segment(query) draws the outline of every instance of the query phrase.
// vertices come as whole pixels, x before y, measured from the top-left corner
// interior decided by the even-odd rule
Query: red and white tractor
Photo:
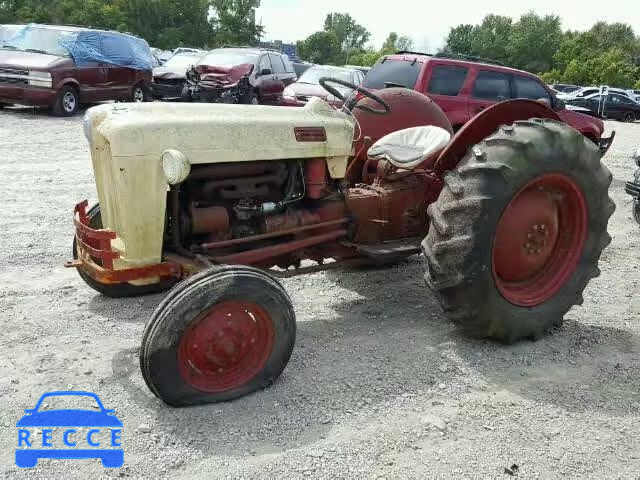
[[[295,311],[289,297],[277,278],[362,263],[389,263],[423,252],[427,283],[440,299],[446,315],[471,335],[506,342],[538,337],[561,322],[571,306],[582,303],[582,293],[590,279],[599,275],[598,259],[610,240],[606,225],[615,208],[607,193],[612,176],[601,162],[602,148],[559,120],[556,113],[540,102],[521,100],[503,102],[485,110],[455,134],[441,109],[424,95],[407,89],[391,88],[375,93],[347,84],[357,93],[346,99],[332,84],[345,82],[323,78],[322,85],[345,104],[339,112],[317,97],[302,108],[258,106],[157,103],[103,105],[88,110],[84,129],[89,140],[99,203],[88,209],[87,200],[75,206],[74,260],[69,262],[92,289],[111,297],[139,295],[170,289],[146,323],[140,353],[142,374],[152,392],[170,405],[181,406],[230,400],[268,386],[282,373],[292,353],[296,335]]]

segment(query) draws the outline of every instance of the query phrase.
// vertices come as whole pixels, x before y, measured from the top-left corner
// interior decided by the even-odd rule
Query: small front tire
[[[172,289],[154,311],[145,327],[140,352],[140,364],[143,376],[150,390],[167,404],[177,407],[228,401],[267,387],[279,377],[288,363],[294,346],[296,333],[295,313],[289,297],[279,282],[262,270],[243,266],[223,266],[207,270],[185,280]]]

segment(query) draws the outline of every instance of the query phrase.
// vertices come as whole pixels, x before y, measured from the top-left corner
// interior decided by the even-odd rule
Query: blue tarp
[[[9,39],[4,42],[8,45],[13,45],[21,49],[33,49],[42,50],[55,54],[70,54],[77,66],[81,67],[97,62],[129,67],[135,69],[152,70],[154,65],[152,55],[148,43],[143,39],[130,35],[116,32],[95,30],[64,30],[64,27],[51,29],[35,24],[30,24],[20,29]]]

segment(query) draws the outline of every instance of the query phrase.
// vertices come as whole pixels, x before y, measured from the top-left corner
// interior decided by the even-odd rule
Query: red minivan
[[[557,113],[561,120],[571,126],[596,143],[600,142],[604,129],[603,121],[569,110],[537,76],[527,72],[476,60],[451,58],[404,51],[381,58],[372,68],[365,77],[364,86],[370,89],[380,89],[392,86],[401,86],[424,93],[437,103],[447,116],[455,131],[484,109],[498,102],[509,99],[521,98],[545,101]]]
[[[153,60],[148,44],[138,37],[117,32],[76,27],[40,25],[30,24],[18,30],[14,35],[0,43],[0,108],[6,104],[16,104],[51,107],[55,114],[66,116],[75,114],[80,105],[110,100],[146,101],[150,96]]]

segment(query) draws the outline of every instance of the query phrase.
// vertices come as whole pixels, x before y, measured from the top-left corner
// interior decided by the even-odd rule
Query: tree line
[[[631,26],[623,23],[598,22],[586,32],[562,31],[560,17],[553,15],[540,16],[530,11],[516,20],[506,16],[488,15],[478,25],[462,24],[450,29],[443,51],[489,58],[509,66],[539,74],[546,82],[562,82],[583,85],[601,85],[640,88],[640,40]],[[0,23],[39,23],[83,25],[129,32],[145,38],[151,46],[167,49],[183,46],[210,48],[226,45],[257,45],[264,33],[264,28],[256,23],[253,14],[260,5],[259,0],[111,0],[0,0]],[[296,43],[299,57],[312,63],[342,65],[347,64],[371,66],[383,55],[412,48],[411,38],[390,32],[380,50],[369,44],[370,32],[350,15],[336,12],[326,15],[323,29]]]
[[[554,15],[540,16],[530,11],[515,21],[508,17],[488,14],[479,25],[462,24],[455,27],[449,31],[444,51],[486,57],[500,61],[507,65],[539,74],[548,82],[560,82],[581,85],[607,85],[615,87],[640,89],[640,40],[631,26],[623,23],[598,22],[586,32],[562,31],[560,18]]]
[[[90,26],[97,28],[113,29],[134,34],[146,39],[151,46],[164,49],[171,49],[181,46],[208,48],[224,45],[256,45],[263,34],[263,27],[255,23],[251,13],[260,5],[260,0],[56,0],[0,0],[0,24],[8,24],[37,23]]]
[[[515,21],[509,17],[497,15],[488,15],[478,25],[464,24],[451,28],[441,52],[468,55],[494,60],[509,66],[538,74],[547,82],[561,82],[582,85],[602,85],[640,89],[640,38],[636,36],[632,27],[628,24],[599,22],[586,32],[562,30],[560,17],[553,15],[540,16],[530,11]],[[410,50],[412,46],[411,38],[391,32],[380,49],[367,45],[370,35],[366,28],[359,24],[348,14],[333,13],[327,16],[323,30],[313,34],[303,41],[298,42],[299,57],[314,63],[347,64],[371,66],[382,56],[400,50]]]

